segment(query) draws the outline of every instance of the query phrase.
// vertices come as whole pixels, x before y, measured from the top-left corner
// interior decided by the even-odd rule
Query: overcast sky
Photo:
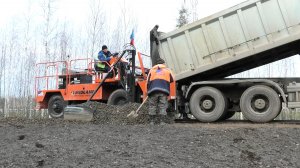
[[[134,11],[133,15],[137,18],[138,25],[142,25],[146,28],[152,28],[156,24],[160,24],[160,30],[166,32],[175,29],[176,21],[177,16],[178,18],[178,11],[185,0],[114,0],[99,0],[104,7],[103,7],[108,15],[113,19],[119,17],[121,14],[120,9],[125,2],[127,6],[131,8],[127,11]],[[0,0],[0,27],[6,26],[8,24],[14,19],[18,19],[25,13],[28,11],[28,7],[30,6],[30,11],[31,15],[40,15],[41,13],[39,5],[44,1],[42,0]],[[88,16],[89,10],[89,5],[88,0],[55,0],[55,5],[56,13],[61,20],[66,20],[76,26],[81,25],[85,23]],[[197,9],[199,19],[242,2],[246,0],[198,0],[198,5]]]
[[[149,32],[156,24],[160,25],[159,31],[168,32],[176,29],[176,21],[180,9],[183,4],[184,0],[97,0],[100,1],[107,17],[109,25],[117,25],[115,24],[122,15],[121,9],[126,5],[127,15],[134,18],[135,23],[138,27],[138,31],[135,40],[144,39],[144,44],[149,36]],[[36,18],[35,19],[36,24],[38,25],[38,18],[42,16],[41,3],[48,0],[0,0],[0,31],[14,24],[11,22],[21,22],[25,15],[29,15]],[[75,29],[81,29],[87,25],[90,12],[90,0],[51,0],[55,2],[55,16],[62,22],[67,22],[69,26]],[[196,8],[198,16],[198,19],[205,17],[243,2],[247,0],[198,0],[198,4]],[[299,56],[297,56],[294,62],[299,62]],[[116,30],[113,26],[112,31]],[[190,0],[186,0],[188,3]],[[128,39],[130,35],[128,34]]]

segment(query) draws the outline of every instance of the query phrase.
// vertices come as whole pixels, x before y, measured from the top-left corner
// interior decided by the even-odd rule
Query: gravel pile
[[[115,106],[109,105],[102,103],[96,102],[92,102],[91,107],[95,110],[94,113],[93,120],[92,122],[96,124],[112,124],[129,125],[144,124],[148,124],[149,122],[148,109],[148,103],[146,102],[141,108],[138,113],[138,116],[135,118],[131,117],[127,117],[127,115],[131,113],[133,111],[137,110],[140,105],[139,103],[129,103],[125,105],[121,106]],[[168,123],[173,123],[174,119],[172,116],[168,117]]]
[[[92,118],[91,124],[101,124],[105,125],[109,124],[116,125],[138,125],[140,124],[145,125],[149,123],[148,106],[148,101],[143,105],[139,111],[137,117],[127,117],[131,112],[137,110],[141,104],[137,103],[128,103],[122,106],[114,106],[103,103],[97,102],[91,102],[82,104],[80,105],[84,107],[89,107],[94,110],[93,116],[93,120]],[[0,119],[0,121],[6,122],[10,123],[11,122],[18,127],[19,125],[26,124],[42,124],[46,125],[61,124],[67,124],[71,123],[75,124],[86,123],[85,121],[71,120],[64,120],[63,118],[59,119],[30,119],[30,120],[23,118],[9,118],[4,119]],[[174,123],[174,118],[170,115],[168,118],[167,123]]]

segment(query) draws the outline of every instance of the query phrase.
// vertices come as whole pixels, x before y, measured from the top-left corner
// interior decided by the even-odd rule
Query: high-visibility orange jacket
[[[154,92],[162,92],[168,95],[170,94],[170,83],[173,82],[174,78],[170,69],[169,69],[163,64],[158,64],[156,65],[150,69],[147,79],[147,83],[148,95],[149,95]]]

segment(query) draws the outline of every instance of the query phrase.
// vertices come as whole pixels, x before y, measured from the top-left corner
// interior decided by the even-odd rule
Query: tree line
[[[119,5],[121,13],[116,25],[111,25],[109,21],[111,16],[106,13],[103,1],[95,0],[88,0],[89,7],[87,20],[83,27],[79,29],[74,27],[69,21],[57,16],[57,12],[58,0],[50,0],[32,1],[28,0],[27,6],[23,15],[12,19],[6,26],[0,28],[0,116],[7,116],[11,109],[23,109],[25,118],[30,115],[28,112],[35,107],[34,94],[35,64],[41,62],[47,62],[79,58],[91,58],[99,52],[101,45],[106,44],[113,50],[120,51],[125,43],[129,43],[129,38],[132,28],[137,28],[137,24],[134,16],[130,15],[130,9],[125,0]],[[38,6],[38,12],[32,10]]]

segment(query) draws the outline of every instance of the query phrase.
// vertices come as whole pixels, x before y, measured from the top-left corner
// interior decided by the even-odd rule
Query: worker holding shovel
[[[154,125],[156,116],[157,116],[158,120],[158,124],[163,125],[167,124],[166,123],[167,118],[167,114],[166,110],[168,106],[168,97],[170,93],[170,83],[173,82],[174,78],[173,78],[171,70],[166,67],[164,60],[159,58],[157,61],[157,65],[153,66],[150,70],[147,79],[148,98],[149,100],[149,107],[150,125]]]

